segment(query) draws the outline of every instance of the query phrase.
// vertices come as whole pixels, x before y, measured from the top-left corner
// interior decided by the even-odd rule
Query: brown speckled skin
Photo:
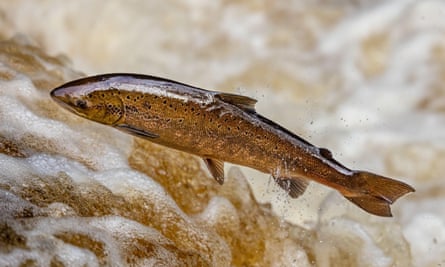
[[[51,94],[56,101],[80,116],[111,126],[125,125],[154,134],[160,137],[147,139],[156,143],[200,156],[246,166],[268,173],[278,178],[305,178],[316,181],[338,190],[347,198],[370,193],[370,181],[359,178],[356,174],[360,172],[350,170],[335,161],[327,150],[319,149],[275,123],[261,116],[254,111],[229,102],[225,98],[219,97],[222,93],[205,90],[169,80],[150,76],[134,74],[106,74],[73,81],[53,90]],[[401,193],[390,192],[395,196],[376,196],[390,203],[407,192],[414,190],[406,184]]]

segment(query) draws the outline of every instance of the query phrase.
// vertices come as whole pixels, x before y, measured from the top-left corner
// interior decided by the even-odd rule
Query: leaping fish
[[[351,202],[371,214],[388,217],[392,216],[390,205],[400,197],[416,190],[405,183],[365,171],[351,170],[336,161],[329,150],[317,147],[276,123],[262,116],[255,111],[256,100],[246,96],[206,90],[167,79],[147,75],[116,73],[88,77],[69,82],[52,90],[51,97],[65,108],[80,116],[115,128],[158,144],[199,156],[203,159],[212,175],[220,185],[224,183],[224,161],[249,167],[271,175],[281,188],[287,191],[293,199],[304,193],[310,181],[314,181],[335,189]]]

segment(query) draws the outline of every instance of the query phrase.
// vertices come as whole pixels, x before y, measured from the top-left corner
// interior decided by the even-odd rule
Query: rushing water
[[[31,1],[0,1],[0,35],[4,40],[21,33],[15,40],[0,43],[0,182],[2,218],[0,244],[0,265],[16,265],[28,261],[43,265],[55,264],[80,265],[165,264],[274,266],[292,265],[311,266],[440,266],[445,264],[445,184],[442,177],[445,172],[445,87],[445,1],[435,1],[202,1]],[[415,187],[417,191],[393,205],[394,218],[383,219],[363,213],[331,190],[313,183],[302,198],[290,201],[265,175],[246,169],[231,171],[232,182],[220,187],[211,180],[196,159],[138,141],[126,135],[72,116],[58,108],[47,96],[51,88],[79,75],[73,69],[89,74],[109,72],[135,72],[163,76],[205,88],[245,94],[258,99],[257,110],[314,143],[332,150],[336,158],[352,168],[369,170],[403,180]],[[270,203],[278,218],[270,214],[268,206],[256,204],[244,182],[246,176],[259,203]],[[50,58],[45,54],[63,54],[65,58]]]

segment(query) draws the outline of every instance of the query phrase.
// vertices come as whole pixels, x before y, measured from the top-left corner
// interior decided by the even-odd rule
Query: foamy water
[[[445,264],[445,187],[442,176],[445,171],[445,130],[443,78],[445,74],[445,1],[360,1],[356,3],[277,3],[205,1],[166,2],[150,1],[78,1],[74,2],[46,1],[42,3],[22,0],[0,2],[0,36],[8,38],[20,32],[49,54],[62,54],[72,61],[72,66],[63,59],[56,63],[35,50],[3,44],[0,60],[0,106],[2,152],[0,159],[1,196],[9,214],[43,214],[43,219],[25,227],[13,224],[14,232],[21,236],[11,249],[1,250],[0,265],[18,265],[23,258],[33,259],[39,265],[49,265],[55,258],[66,265],[127,265],[126,256],[138,249],[130,248],[136,237],[157,244],[154,255],[168,254],[174,264],[185,263],[179,259],[194,259],[198,262],[240,264],[225,234],[205,227],[221,229],[224,221],[237,230],[242,217],[229,195],[204,196],[205,201],[195,207],[191,204],[182,204],[169,186],[151,178],[155,175],[170,177],[164,161],[148,156],[137,156],[132,137],[73,116],[55,106],[47,96],[51,87],[79,76],[73,69],[88,74],[124,71],[158,75],[210,89],[241,93],[258,99],[257,110],[317,145],[331,149],[338,160],[351,168],[368,170],[403,180],[416,188],[416,193],[401,199],[393,206],[394,218],[384,219],[368,215],[350,204],[335,192],[313,183],[301,199],[291,200],[273,184],[268,176],[246,169],[242,170],[260,203],[270,203],[281,220],[293,222],[298,227],[282,229],[280,245],[269,243],[268,265],[291,266],[297,261],[302,266],[439,266]],[[120,210],[118,203],[131,203],[138,198],[151,207],[167,207],[167,214],[186,224],[180,231],[190,239],[181,244],[168,233],[175,227],[152,223]],[[120,212],[102,212],[93,205],[83,212],[78,202],[35,201],[36,189],[48,192],[66,182],[80,194],[79,200],[94,202],[96,192],[104,193],[113,205],[106,208]],[[143,265],[166,264],[161,257],[148,258],[136,263]],[[144,157],[157,162],[151,169],[136,168]],[[100,249],[83,244],[84,240],[95,240],[104,246]],[[26,50],[27,57],[14,57],[17,50]],[[185,249],[185,244],[196,244],[191,253]],[[204,258],[216,250],[220,258]],[[75,228],[76,236],[60,234]],[[210,181],[202,188],[219,188]],[[299,239],[292,235],[293,230],[299,233]],[[101,257],[103,250],[111,257]],[[194,235],[202,244],[193,242]],[[280,257],[271,257],[280,250]],[[168,249],[174,245],[180,250]]]

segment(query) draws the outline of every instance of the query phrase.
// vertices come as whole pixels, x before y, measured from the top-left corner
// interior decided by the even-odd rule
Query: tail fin
[[[345,197],[356,205],[368,212],[375,215],[387,217],[391,217],[392,215],[390,205],[402,196],[410,192],[415,192],[414,188],[402,182],[367,172],[359,171],[353,175],[352,179],[356,180],[357,187],[352,190],[354,194],[345,194]]]

